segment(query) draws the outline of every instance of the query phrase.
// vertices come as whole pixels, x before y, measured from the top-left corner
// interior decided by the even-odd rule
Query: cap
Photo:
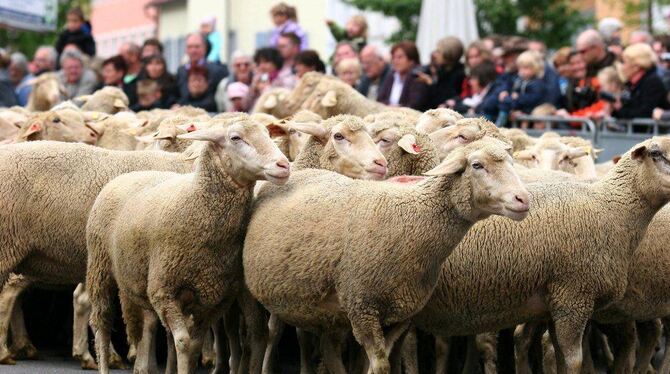
[[[249,91],[249,87],[245,84],[240,82],[234,82],[229,85],[226,90],[229,99],[238,98],[243,98],[247,96]]]

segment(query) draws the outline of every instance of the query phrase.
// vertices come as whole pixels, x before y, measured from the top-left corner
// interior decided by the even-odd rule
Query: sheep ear
[[[416,144],[416,140],[415,136],[410,134],[405,134],[407,135],[402,136],[398,142],[398,146],[406,152],[410,154],[419,154],[422,152],[421,147]]]
[[[115,108],[122,109],[127,109],[127,105],[125,104],[123,100],[117,98],[116,100],[115,98],[113,105]]]
[[[264,108],[267,109],[271,109],[276,107],[278,103],[278,101],[276,95],[273,94],[268,96],[263,105]]]
[[[154,142],[156,139],[153,137],[158,134],[157,132],[149,135],[139,136],[135,136],[135,138],[138,142],[146,144],[150,144]]]
[[[207,129],[199,130],[185,134],[177,135],[177,138],[182,139],[186,139],[200,141],[207,141],[215,143],[221,145],[223,145],[225,141],[225,136],[227,132],[225,128],[216,127],[218,128],[211,128]]]
[[[324,96],[321,100],[321,105],[325,107],[334,107],[337,103],[337,95],[335,91],[331,90],[329,90]]]
[[[577,148],[570,148],[567,152],[567,156],[571,159],[573,159],[589,155],[591,154],[591,148],[589,147],[581,147]]]
[[[329,136],[330,132],[326,127],[321,124],[312,122],[292,122],[291,127],[297,131],[305,133],[311,135],[320,139],[321,140],[325,139]]]
[[[42,125],[38,122],[34,122],[34,123],[30,125],[30,126],[27,130],[27,131],[22,135],[26,137],[28,136],[42,131]]]
[[[105,126],[101,123],[100,122],[86,121],[85,124],[87,127],[91,129],[99,135],[102,135],[105,129]]]
[[[76,100],[84,102],[88,101],[92,96],[93,95],[83,95],[76,98],[74,99]]]
[[[196,127],[195,123],[189,123],[185,124],[177,125],[176,127],[185,131],[190,132],[188,133],[198,130],[197,125]]]
[[[275,123],[271,123],[266,126],[268,130],[271,138],[273,138],[287,135],[288,133],[287,129],[283,126],[280,124]]]
[[[604,151],[604,149],[599,149],[595,148],[593,149],[593,153],[597,159],[598,155]]]
[[[641,145],[635,149],[631,152],[631,157],[632,159],[640,161],[646,156],[647,152],[647,148],[645,145]]]
[[[466,165],[466,161],[465,153],[458,149],[453,151],[446,157],[444,161],[434,168],[424,173],[424,175],[431,176],[448,175],[455,174],[464,170]]]
[[[533,159],[534,158],[534,154],[532,151],[528,150],[524,150],[514,153],[513,158],[516,160],[529,161]]]
[[[166,127],[159,129],[159,131],[152,137],[155,139],[172,139],[176,138],[177,134],[177,128],[172,126],[168,126],[170,127]]]

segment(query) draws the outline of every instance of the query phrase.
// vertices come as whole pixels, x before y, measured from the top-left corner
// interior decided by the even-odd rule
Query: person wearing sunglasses
[[[235,51],[232,55],[231,59],[232,63],[232,74],[228,77],[222,80],[217,87],[215,98],[217,108],[219,112],[224,112],[228,110],[232,104],[227,94],[227,90],[229,85],[236,82],[240,82],[250,87],[253,77],[253,62],[251,56],[241,51]]]
[[[582,57],[587,66],[587,77],[591,78],[596,77],[599,71],[605,67],[612,66],[617,59],[614,54],[607,50],[607,47],[600,34],[595,29],[590,29],[581,33],[578,37],[576,43],[576,50]]]

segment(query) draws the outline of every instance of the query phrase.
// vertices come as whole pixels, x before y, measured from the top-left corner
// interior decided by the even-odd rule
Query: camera
[[[611,93],[613,92],[601,91],[599,93],[599,98],[606,101],[610,103],[613,103],[617,101],[617,98],[623,104],[627,103],[630,99],[630,92],[626,90],[619,94]]]

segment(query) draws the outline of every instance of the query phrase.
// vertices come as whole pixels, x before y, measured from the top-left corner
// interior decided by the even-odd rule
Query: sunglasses
[[[591,47],[587,47],[582,49],[577,50],[577,53],[582,54],[586,53]]]
[[[243,67],[241,66],[247,67],[251,65],[249,62],[244,62],[242,63],[235,63],[234,66],[237,67]]]

